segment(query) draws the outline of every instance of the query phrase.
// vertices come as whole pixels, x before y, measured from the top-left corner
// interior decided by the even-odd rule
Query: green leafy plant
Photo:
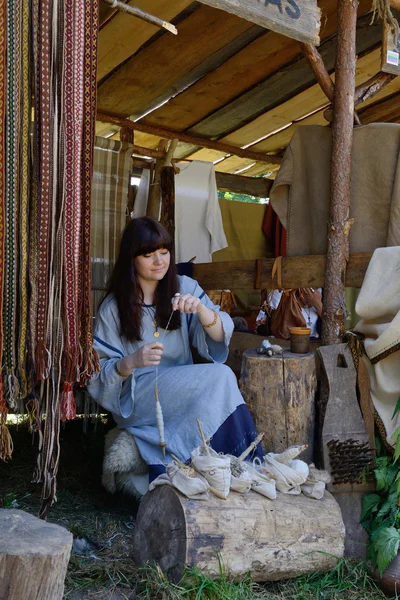
[[[368,556],[381,575],[397,554],[400,544],[400,426],[392,436],[394,442],[394,453],[391,454],[385,450],[380,439],[376,439],[377,456],[373,470],[376,482],[376,492],[364,496],[362,506],[361,523],[369,535],[368,550]],[[400,411],[400,398],[399,396],[392,418]]]

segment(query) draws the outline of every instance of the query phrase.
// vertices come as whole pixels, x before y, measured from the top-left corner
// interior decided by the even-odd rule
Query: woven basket
[[[212,302],[220,306],[221,310],[229,314],[230,314],[233,306],[237,306],[235,298],[234,293],[229,290],[206,290],[206,293],[209,297]]]

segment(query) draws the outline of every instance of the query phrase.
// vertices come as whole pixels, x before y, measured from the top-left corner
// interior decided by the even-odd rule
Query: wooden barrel
[[[208,577],[217,577],[220,573],[220,563],[228,576],[239,577],[250,573],[254,581],[270,581],[294,577],[302,574],[333,569],[336,563],[336,557],[343,557],[345,533],[340,508],[328,491],[322,500],[311,499],[303,495],[292,495],[278,494],[276,500],[270,500],[253,491],[246,494],[231,492],[225,501],[214,497],[204,501],[189,500],[165,484],[144,495],[139,508],[134,538],[134,559],[140,566],[149,561],[156,561],[165,572],[175,581],[179,580],[186,566],[195,566]]]
[[[315,395],[317,387],[316,367],[314,353],[302,354],[295,354],[285,350],[282,355],[270,357],[263,355],[258,355],[255,350],[248,350],[243,353],[240,387],[244,398],[252,414],[258,433],[264,432],[263,446],[266,451],[281,452],[291,445],[300,444],[307,444],[308,448],[300,457],[308,462],[313,462],[314,433],[315,429]]]

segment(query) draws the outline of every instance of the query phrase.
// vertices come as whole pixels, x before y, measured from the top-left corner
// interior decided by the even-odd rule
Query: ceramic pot
[[[302,327],[289,327],[290,337],[290,352],[298,354],[305,354],[309,352],[309,348],[310,340],[311,329]]]
[[[371,577],[385,594],[390,598],[396,598],[400,596],[400,554],[398,554],[391,562],[381,577],[378,571],[372,567],[371,563],[368,563],[368,569]]]

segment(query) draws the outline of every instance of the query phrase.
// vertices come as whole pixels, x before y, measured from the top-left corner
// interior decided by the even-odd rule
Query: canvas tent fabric
[[[376,249],[369,264],[361,290],[356,303],[356,310],[361,319],[354,330],[365,337],[364,344],[366,355],[364,359],[370,376],[371,396],[376,410],[385,428],[388,442],[393,445],[394,441],[393,434],[400,425],[400,412],[392,418],[400,392],[400,246]]]
[[[325,254],[327,249],[327,231],[330,185],[331,128],[316,125],[298,127],[289,144],[270,194],[271,203],[287,233],[287,256],[314,254]],[[353,138],[350,218],[355,218],[349,235],[350,252],[365,252],[372,251],[379,247],[400,245],[400,169],[399,162],[400,140],[400,124],[377,123],[355,128]]]

